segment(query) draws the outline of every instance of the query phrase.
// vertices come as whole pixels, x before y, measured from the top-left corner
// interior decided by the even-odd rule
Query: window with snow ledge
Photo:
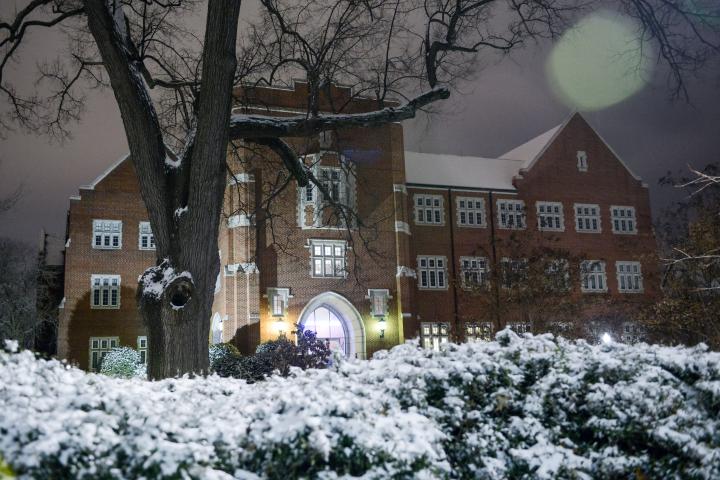
[[[492,341],[493,327],[492,322],[480,322],[478,323],[466,323],[465,328],[465,338],[467,342]]]
[[[151,227],[150,222],[145,221],[139,223],[139,239],[138,241],[140,250],[154,250],[156,249],[154,237]]]
[[[610,206],[611,215],[612,231],[616,234],[637,234],[637,225],[635,208],[630,206]]]
[[[433,322],[421,322],[421,345],[425,348],[439,351],[441,346],[442,345],[448,343],[449,339],[449,327],[447,323]]]
[[[606,266],[604,261],[594,260],[581,261],[581,268],[580,266],[581,278],[581,288],[582,292],[607,292]]]
[[[475,197],[456,197],[457,211],[457,225],[464,227],[486,227],[485,203],[483,198]]]
[[[559,202],[550,202],[541,201],[536,202],[538,229],[541,231],[556,231],[560,232],[564,231],[564,224],[563,205]]]
[[[93,238],[92,247],[95,249],[120,249],[122,246],[122,221],[118,220],[110,220],[94,219],[92,224],[93,232]]]
[[[414,206],[415,224],[426,225],[444,225],[444,199],[442,195],[418,194],[414,194]]]
[[[120,305],[120,285],[121,277],[118,275],[111,275],[93,274],[91,277],[91,309],[118,309]]]
[[[499,227],[505,229],[526,229],[526,217],[524,200],[515,200],[501,199],[497,201],[497,214]]]
[[[418,274],[418,288],[423,289],[447,289],[447,283],[446,256],[417,256]]]
[[[601,233],[601,222],[600,209],[598,204],[584,204],[576,203],[574,206],[576,231],[580,233]]]
[[[347,276],[346,265],[346,258],[347,242],[339,240],[310,240],[311,266],[311,276],[315,278],[344,278]]]
[[[618,291],[621,293],[643,293],[643,283],[641,267],[641,263],[637,261],[616,261],[616,270],[618,286]]]
[[[137,349],[140,356],[140,360],[143,364],[147,363],[147,351],[148,347],[147,336],[137,336]]]
[[[89,366],[91,371],[99,371],[101,367],[102,361],[107,354],[113,349],[119,347],[119,337],[90,337],[89,342],[89,360],[90,358]]]

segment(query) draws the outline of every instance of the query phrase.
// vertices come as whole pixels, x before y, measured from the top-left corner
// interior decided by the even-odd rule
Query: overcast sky
[[[546,65],[550,47],[531,47],[497,65],[487,67],[443,105],[442,112],[429,119],[423,118],[405,123],[406,149],[417,151],[485,156],[499,155],[562,122],[573,111],[554,94],[546,75]],[[25,195],[15,209],[0,219],[0,235],[36,242],[41,228],[58,235],[63,235],[70,196],[77,194],[78,186],[88,184],[128,150],[118,110],[111,92],[89,92],[86,112],[80,125],[73,129],[73,137],[61,145],[50,143],[46,138],[10,132],[0,142],[0,197],[23,183]],[[720,71],[713,66],[690,84],[691,103],[669,100],[662,71],[655,70],[645,87],[628,99],[605,109],[583,114],[627,164],[650,185],[651,200],[656,213],[674,195],[669,189],[657,187],[657,179],[667,171],[684,169],[688,164],[698,167],[720,159]],[[34,37],[25,52],[17,73],[18,78],[30,78],[37,60],[52,56],[61,42],[58,34],[48,33]]]

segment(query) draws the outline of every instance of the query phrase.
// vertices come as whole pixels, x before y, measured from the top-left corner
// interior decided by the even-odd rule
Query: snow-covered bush
[[[143,377],[147,374],[145,365],[141,363],[141,358],[139,352],[129,347],[121,347],[113,349],[104,356],[101,364],[100,373],[111,376],[121,378]]]
[[[209,362],[211,371],[215,371],[225,363],[232,360],[235,357],[240,355],[239,351],[233,344],[227,343],[221,343],[219,344],[212,344],[209,348]]]
[[[402,478],[574,478],[644,478],[711,479],[720,477],[720,355],[702,347],[690,349],[640,345],[591,346],[581,341],[570,342],[547,335],[521,338],[506,330],[494,342],[451,345],[443,352],[424,351],[413,344],[399,346],[366,362],[342,362],[329,369],[292,369],[289,378],[275,376],[254,385],[237,379],[216,377],[148,382],[88,374],[56,361],[37,360],[28,352],[0,355],[0,452],[17,475],[38,478],[258,478]]]

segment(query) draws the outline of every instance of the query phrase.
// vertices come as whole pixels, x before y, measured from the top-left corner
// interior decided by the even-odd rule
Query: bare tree
[[[261,19],[249,25],[242,24],[243,34],[238,41],[240,0],[207,0],[202,35],[194,31],[186,18],[198,2],[194,0],[26,0],[9,21],[0,21],[0,91],[9,100],[8,117],[15,124],[54,135],[67,134],[67,122],[78,118],[83,108],[82,86],[109,86],[115,95],[157,245],[157,266],[147,270],[140,280],[138,303],[149,333],[149,377],[158,378],[208,369],[207,340],[215,279],[219,270],[217,236],[226,182],[228,142],[232,140],[272,151],[281,161],[287,174],[279,183],[305,187],[309,182],[330,199],[324,184],[300,160],[291,138],[310,138],[323,132],[402,121],[450,95],[450,86],[474,71],[472,59],[487,52],[508,52],[530,40],[555,36],[575,14],[595,1],[566,0],[260,0]],[[677,74],[676,86],[683,71],[694,69],[719,50],[714,35],[720,27],[709,19],[684,10],[683,3],[672,0],[614,0],[621,9],[643,21],[642,39],[660,44],[661,56]],[[63,26],[71,38],[71,52],[66,58],[40,69],[47,96],[23,95],[8,82],[5,73],[27,35],[43,27]],[[230,114],[235,94],[241,102],[242,90],[232,86],[285,82],[294,77],[306,78],[309,86],[306,114],[294,117],[271,117],[246,113]],[[378,108],[364,113],[347,112],[348,104],[323,106],[323,99],[332,83],[350,84],[358,95],[373,95]],[[391,96],[402,100],[401,105],[389,106]],[[349,216],[347,209],[338,208],[339,216]]]

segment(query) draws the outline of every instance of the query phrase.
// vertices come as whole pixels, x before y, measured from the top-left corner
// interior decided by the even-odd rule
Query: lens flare
[[[564,34],[553,48],[546,65],[547,76],[554,91],[564,103],[573,108],[586,111],[603,109],[624,100],[637,92],[646,84],[652,70],[651,53],[648,46],[640,41],[638,26],[631,20],[609,12],[601,11],[586,16]]]

